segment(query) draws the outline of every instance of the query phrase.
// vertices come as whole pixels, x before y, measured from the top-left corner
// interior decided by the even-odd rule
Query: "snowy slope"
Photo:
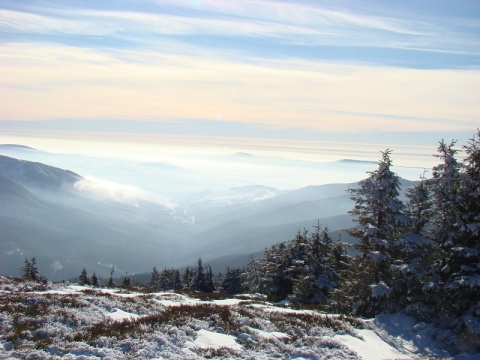
[[[422,356],[445,357],[447,353],[439,350],[431,337],[432,332],[428,325],[416,326],[410,318],[398,314],[385,316],[372,321],[321,313],[310,310],[297,310],[280,307],[264,302],[261,297],[245,296],[232,299],[201,300],[171,292],[149,294],[108,289],[91,288],[62,284],[41,285],[0,277],[0,359],[13,358],[26,358],[45,359],[54,357],[68,359],[128,358],[143,359],[200,359],[204,358],[293,359],[414,359]],[[404,340],[401,333],[407,334]]]

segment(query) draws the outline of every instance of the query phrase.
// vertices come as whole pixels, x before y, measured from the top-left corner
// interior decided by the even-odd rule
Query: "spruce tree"
[[[195,276],[192,284],[191,289],[198,291],[205,292],[210,292],[214,291],[213,273],[209,265],[205,270],[202,261],[200,257],[197,262],[197,266]]]
[[[289,297],[293,302],[301,304],[326,304],[330,299],[330,293],[339,283],[339,276],[335,268],[335,264],[337,260],[334,253],[334,244],[328,233],[328,229],[317,225],[316,230],[305,243],[301,244],[301,256],[293,261],[293,265],[296,270],[293,280],[293,286],[292,295]],[[295,247],[301,243],[294,244]]]
[[[435,250],[432,256],[431,264],[428,275],[425,279],[423,287],[424,295],[427,303],[432,303],[436,316],[440,315],[448,323],[452,321],[450,307],[452,301],[447,288],[449,279],[452,275],[453,266],[452,257],[455,248],[454,241],[454,233],[458,230],[459,220],[459,209],[461,201],[459,194],[461,176],[460,171],[461,165],[456,158],[458,150],[454,148],[456,141],[447,144],[442,140],[439,144],[437,157],[441,162],[433,168],[432,177],[428,182],[429,189],[432,195],[432,216],[429,225],[428,232],[435,243]]]
[[[206,268],[206,273],[205,286],[203,290],[204,292],[208,292],[209,293],[214,291],[215,289],[215,284],[214,279],[213,272],[210,265],[208,264]]]
[[[91,285],[97,287],[98,287],[99,283],[98,285],[98,279],[95,272],[94,272],[91,278]]]
[[[34,281],[38,281],[40,279],[39,272],[37,265],[36,258],[34,257],[32,257],[30,265],[30,272],[29,279]]]
[[[404,205],[399,198],[400,180],[399,176],[391,170],[392,164],[390,157],[391,149],[383,152],[376,171],[369,172],[369,177],[361,181],[358,188],[348,189],[355,204],[353,209],[349,213],[353,215],[359,226],[348,232],[359,239],[358,247],[361,252],[361,258],[357,259],[355,273],[357,283],[352,288],[356,302],[354,311],[367,316],[372,315],[379,311],[385,310],[390,306],[389,300],[392,290],[392,277],[391,264],[395,261],[394,243],[404,230],[407,219],[404,213]]]
[[[22,273],[22,278],[26,280],[31,280],[31,265],[30,261],[26,258],[24,262],[24,264],[21,269]]]
[[[160,287],[160,276],[158,271],[156,267],[153,267],[150,278],[149,285],[152,289],[159,289]]]
[[[113,274],[115,270],[116,269],[112,266],[110,271],[110,275],[109,279],[107,283],[107,286],[111,288],[115,287],[116,285],[113,278]]]
[[[182,283],[184,287],[190,289],[193,283],[193,277],[194,273],[192,270],[188,265],[185,269],[185,270],[182,277]]]
[[[79,277],[79,284],[82,285],[89,285],[90,283],[87,273],[86,269],[84,268],[83,268]]]
[[[266,295],[274,301],[278,301],[286,299],[289,294],[291,294],[293,287],[293,283],[292,279],[294,275],[293,271],[288,272],[291,266],[292,257],[290,255],[291,246],[286,242],[272,245],[270,248],[265,249],[263,258],[258,259],[256,263],[258,266],[255,271],[257,272],[257,282],[255,286],[256,290]],[[299,239],[297,235],[297,242],[303,241],[303,238]]]
[[[236,268],[232,268],[228,267],[225,274],[219,276],[218,285],[218,290],[220,293],[233,294],[241,294],[244,290],[242,282],[242,276],[243,272],[242,269]]]
[[[452,245],[447,254],[450,258],[450,271],[445,283],[445,287],[449,293],[456,294],[452,298],[451,310],[457,320],[455,326],[457,334],[457,348],[468,351],[480,349],[480,235],[480,129],[477,132],[464,148],[467,157],[463,160],[463,170],[461,174],[458,192],[459,199],[458,216],[458,222],[452,237]]]
[[[174,270],[173,283],[173,289],[180,289],[182,287],[182,283],[180,273],[178,269],[176,269]]]
[[[124,287],[128,287],[132,285],[132,280],[131,276],[129,276],[127,271],[125,271],[125,276],[122,277],[122,286]]]
[[[205,284],[206,279],[205,277],[203,265],[201,258],[199,258],[197,262],[197,265],[194,279],[192,284],[191,286],[191,290],[202,291],[203,288]]]
[[[424,284],[425,278],[429,276],[432,263],[436,257],[437,251],[436,243],[430,237],[430,223],[432,216],[432,202],[428,182],[425,178],[421,177],[421,182],[406,191],[407,200],[406,211],[408,218],[405,229],[405,234],[396,240],[397,258],[392,266],[393,274],[393,296],[396,300],[396,308],[405,311],[423,321],[430,321],[435,313],[431,303],[426,297],[422,289]]]

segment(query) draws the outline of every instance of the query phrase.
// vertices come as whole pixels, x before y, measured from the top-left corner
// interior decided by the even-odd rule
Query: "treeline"
[[[87,271],[84,267],[78,278],[78,285],[103,286],[113,288],[119,287],[126,288],[142,288],[146,291],[168,291],[182,289],[187,289],[206,293],[215,292],[215,291],[226,294],[239,294],[247,290],[244,280],[246,269],[234,268],[227,268],[225,273],[214,274],[210,265],[204,265],[202,259],[199,258],[196,266],[187,266],[182,274],[178,269],[170,268],[165,268],[160,271],[154,266],[151,272],[149,280],[145,282],[135,282],[132,276],[125,273],[117,284],[113,276],[115,268],[111,267],[109,279],[101,281],[94,272],[90,278]],[[30,277],[27,272],[22,272],[23,279],[36,280]]]

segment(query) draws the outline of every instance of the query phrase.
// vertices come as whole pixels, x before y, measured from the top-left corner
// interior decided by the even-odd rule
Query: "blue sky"
[[[430,159],[438,140],[456,138],[462,142],[471,137],[480,123],[480,2],[475,0],[449,1],[273,1],[140,0],[92,1],[4,1],[0,5],[0,142],[21,142],[35,146],[39,141],[80,147],[82,142],[108,142],[113,145],[139,142],[190,147],[250,151],[321,160],[329,156],[377,159],[378,151],[390,146],[403,162],[413,158]]]

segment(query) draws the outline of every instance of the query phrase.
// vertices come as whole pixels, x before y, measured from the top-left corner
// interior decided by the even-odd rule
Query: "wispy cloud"
[[[147,201],[159,203],[166,207],[173,209],[176,205],[166,198],[160,195],[151,193],[134,186],[120,184],[110,181],[89,176],[75,183],[74,185],[77,190],[91,196],[103,198],[114,201],[127,204],[138,207],[141,201]]]
[[[382,15],[370,16],[341,9],[333,10],[324,6],[309,6],[296,3],[269,1],[240,1],[236,2],[202,1],[201,6],[189,1],[168,1],[156,2],[159,6],[151,12],[126,10],[120,11],[83,9],[74,7],[45,9],[29,8],[34,13],[6,10],[0,11],[0,27],[7,31],[74,35],[108,35],[118,38],[126,38],[130,41],[136,37],[140,41],[155,39],[159,36],[181,36],[183,41],[192,41],[185,36],[222,37],[269,39],[281,49],[282,44],[301,46],[373,47],[470,54],[478,56],[478,36],[480,28],[476,23],[450,21],[446,24],[442,19],[414,20]],[[161,10],[169,7],[178,10],[171,13]],[[246,51],[250,50],[248,42],[241,44]],[[223,45],[214,41],[208,44],[212,47]]]
[[[80,35],[90,36],[93,35],[104,35],[114,33],[120,28],[111,22],[90,20],[77,20],[69,18],[58,18],[50,16],[46,16],[32,13],[8,10],[4,9],[0,11],[0,30],[10,32],[15,32],[29,34],[57,34]]]

